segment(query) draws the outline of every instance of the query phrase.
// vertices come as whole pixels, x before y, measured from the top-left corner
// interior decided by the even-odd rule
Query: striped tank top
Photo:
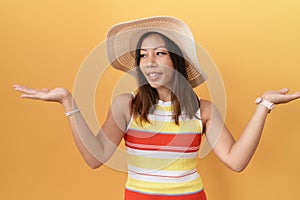
[[[132,118],[128,126],[124,137],[126,146],[128,166],[128,177],[125,188],[125,200],[205,200],[206,198],[201,179],[196,169],[196,161],[202,134],[202,123],[200,119],[200,110],[195,114],[199,119],[195,117],[192,119],[186,118],[182,114],[179,119],[179,126],[175,124],[172,115],[171,102],[164,102],[159,100],[154,112],[148,115],[149,123],[143,122],[142,126],[138,123],[140,119],[135,120]]]

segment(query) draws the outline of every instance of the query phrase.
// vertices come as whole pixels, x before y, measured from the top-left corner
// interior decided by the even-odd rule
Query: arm
[[[253,155],[259,143],[263,129],[268,113],[268,109],[263,106],[258,105],[254,113],[243,132],[241,134],[236,142],[229,130],[223,122],[217,109],[211,103],[207,101],[203,101],[203,106],[201,106],[204,111],[205,127],[207,139],[208,142],[211,146],[216,155],[219,157],[224,164],[234,171],[240,172],[245,169]],[[279,91],[269,91],[265,93],[262,97],[267,100],[273,103],[277,104],[286,103],[295,99],[300,98],[300,92],[292,94],[287,94],[288,90],[284,89]]]
[[[68,118],[75,144],[84,159],[89,166],[94,169],[99,167],[110,158],[116,149],[123,137],[129,116],[128,107],[124,106],[125,103],[130,101],[130,95],[122,95],[117,97],[113,104],[103,125],[96,136],[93,134],[80,112],[75,113]],[[52,90],[45,89],[41,90],[33,89],[18,85],[14,85],[15,90],[22,92],[21,98],[27,98],[46,101],[57,102],[61,104],[66,112],[69,112],[77,108],[71,94],[64,88],[56,88]]]

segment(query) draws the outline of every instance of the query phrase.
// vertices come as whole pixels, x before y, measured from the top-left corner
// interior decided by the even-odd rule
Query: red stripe
[[[201,139],[201,134],[163,134],[155,133],[157,134],[139,131],[129,130],[125,136],[125,141],[128,141],[132,143],[139,144],[146,144],[162,146],[169,146],[188,147],[196,147],[200,145]]]
[[[129,144],[126,143],[125,145],[128,147],[133,148],[131,149],[144,150],[159,151],[174,152],[189,153],[196,152],[200,149],[199,148],[191,149],[186,148],[184,149],[167,149],[162,146],[163,147],[155,147],[147,146],[139,147],[133,146]]]
[[[145,194],[137,192],[132,191],[127,189],[125,189],[125,196],[124,200],[206,200],[206,195],[204,191],[203,190],[199,192],[192,194],[176,196],[172,195],[168,196],[164,195],[153,195]]]

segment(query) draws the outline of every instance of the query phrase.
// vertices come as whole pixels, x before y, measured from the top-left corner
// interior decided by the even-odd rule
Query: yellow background
[[[38,88],[68,87],[71,91],[80,65],[93,48],[104,41],[106,32],[113,24],[138,18],[156,15],[171,15],[182,19],[191,27],[197,41],[207,50],[218,66],[226,88],[227,102],[226,123],[237,139],[255,109],[254,99],[266,90],[288,87],[293,91],[300,90],[299,84],[300,64],[299,56],[300,48],[300,3],[296,0],[218,0],[182,0],[138,1],[134,0],[120,1],[115,0],[103,1],[89,0],[85,1],[31,0],[26,1],[4,0],[0,2],[0,68],[1,126],[0,155],[1,159],[0,172],[0,200],[16,200],[23,199],[30,200],[41,199],[45,200],[122,199],[127,174],[105,167],[95,170],[89,169],[80,156],[73,142],[66,118],[60,105],[20,99],[18,93],[13,90],[12,85],[18,83]],[[280,105],[269,116],[260,145],[254,157],[245,171],[241,173],[233,173],[219,161],[213,153],[199,161],[198,169],[203,179],[207,195],[209,200],[300,199],[299,189],[300,167],[300,100],[287,105]],[[97,93],[97,114],[101,123],[105,117],[109,102],[99,103],[107,90],[102,94]],[[208,98],[205,88],[197,90],[198,94]],[[120,74],[112,69],[111,75],[115,80]],[[110,84],[108,79],[105,84]]]

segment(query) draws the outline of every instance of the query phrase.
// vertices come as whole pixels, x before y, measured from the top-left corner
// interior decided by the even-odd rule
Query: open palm
[[[300,90],[299,92],[291,93],[293,94],[288,94],[289,90],[288,88],[284,88],[278,91],[268,91],[263,94],[263,98],[264,98],[271,102],[275,104],[278,104],[287,103],[296,99],[300,98]]]
[[[24,98],[34,99],[62,103],[64,98],[68,96],[69,93],[67,89],[63,88],[55,88],[50,90],[45,88],[40,90],[27,87],[16,84],[12,87],[14,87],[16,91],[18,91],[22,92],[21,97]]]

